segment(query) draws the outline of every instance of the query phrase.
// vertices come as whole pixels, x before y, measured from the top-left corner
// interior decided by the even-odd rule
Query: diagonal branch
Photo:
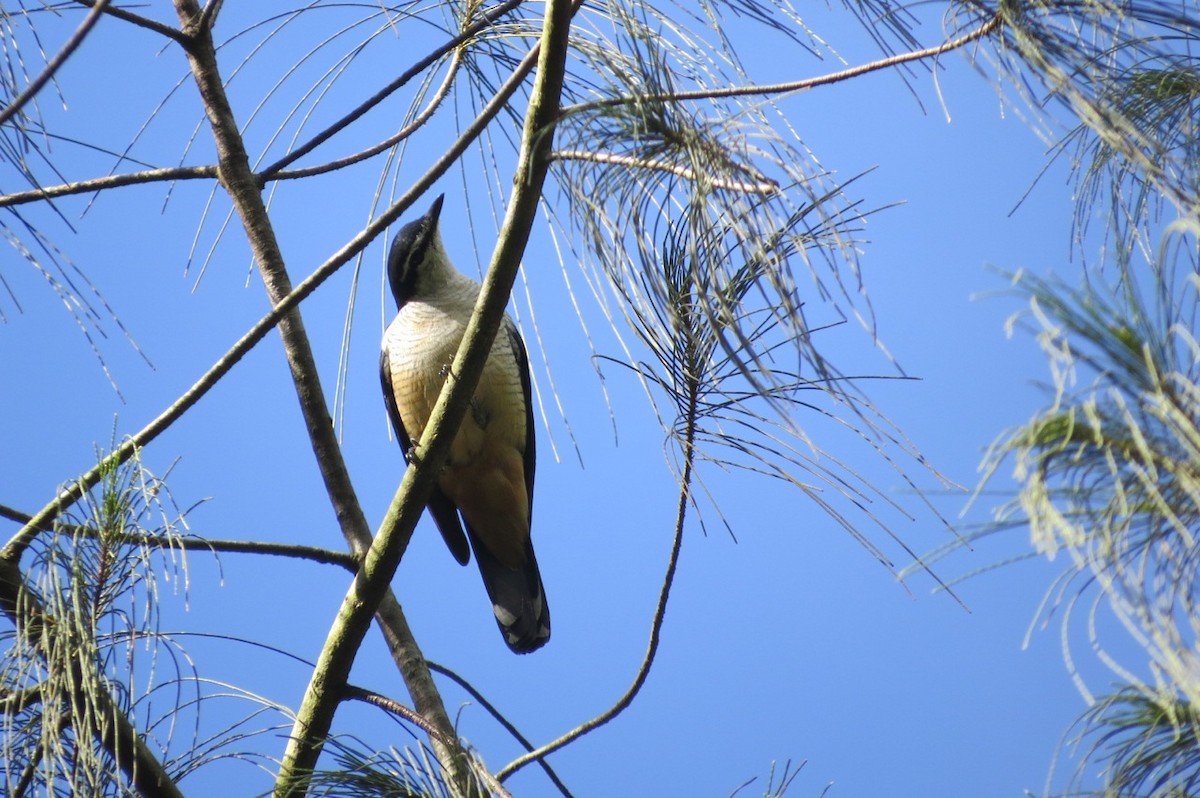
[[[272,304],[277,304],[294,291],[266,207],[258,177],[253,171],[218,68],[215,46],[207,17],[194,0],[174,0],[183,27],[192,37],[186,53],[209,119],[218,152],[220,178],[237,211]],[[313,452],[341,531],[352,549],[359,553],[371,545],[371,530],[360,505],[331,422],[314,355],[298,307],[283,315],[278,326]],[[385,582],[365,619],[367,624],[383,604],[379,618],[399,670],[414,699],[418,711],[447,736],[452,736],[452,724],[397,601]],[[453,774],[460,757],[451,753],[443,757]],[[211,0],[206,10],[217,8],[219,0]]]
[[[439,739],[445,744],[452,743],[442,736],[440,731],[431,725],[417,712],[384,695],[348,684],[344,692],[345,699],[364,702],[404,719],[422,728],[433,737]],[[491,774],[479,768],[476,772],[487,785],[492,794],[501,798],[512,798],[512,796]]]
[[[535,747],[515,725],[472,684],[458,673],[431,660],[428,664],[431,670],[450,679],[466,692],[475,703],[488,714],[527,751],[533,751]],[[544,758],[537,761],[547,777],[565,798],[572,798],[572,795],[550,764]]]

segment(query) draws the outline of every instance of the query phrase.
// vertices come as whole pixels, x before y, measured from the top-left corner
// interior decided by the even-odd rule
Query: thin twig
[[[537,761],[612,720],[630,705],[646,681],[656,655],[669,596],[677,569],[682,543],[687,508],[691,498],[690,490],[695,456],[696,414],[698,403],[698,386],[694,383],[689,386],[689,394],[686,412],[687,424],[683,443],[684,453],[684,467],[680,482],[680,492],[674,536],[666,570],[652,622],[646,653],[630,687],[609,709],[547,744],[516,759],[497,772],[497,777],[501,782],[531,762]]]
[[[493,705],[484,695],[467,680],[455,671],[432,661],[427,661],[430,670],[449,678],[463,689],[527,751],[533,751],[535,747],[498,708]],[[572,798],[572,794],[547,761],[541,759],[538,763],[551,781],[565,798]]]
[[[261,181],[276,179],[278,173],[331,138],[377,105],[443,56],[477,35],[498,18],[519,5],[524,0],[508,0],[484,13],[478,21],[444,43],[406,70],[399,76],[362,103],[277,161],[259,172]],[[387,148],[390,144],[384,146],[377,145],[372,154]],[[334,167],[329,167],[322,171],[328,171]]]
[[[342,691],[344,700],[356,700],[371,704],[400,717],[419,727],[430,735],[446,745],[452,745],[456,742],[449,738],[439,729],[431,724],[417,711],[389,697],[348,683]]]
[[[998,12],[977,29],[940,45],[906,53],[899,54],[817,77],[782,83],[731,87],[652,95],[615,97],[581,103],[564,107],[561,112],[563,116],[615,106],[644,103],[648,101],[669,102],[767,95],[797,92],[840,82],[866,74],[911,62],[939,56],[982,38],[999,28],[1003,21],[1003,14]]]
[[[110,175],[24,191],[0,196],[0,207],[13,206],[65,196],[86,193],[131,185],[165,181],[213,178],[217,177],[217,168],[214,164],[203,166],[186,166],[151,169],[138,172]]]
[[[337,565],[351,572],[357,571],[359,562],[357,556],[352,553],[305,545],[234,539],[212,539],[109,531],[103,533],[104,539],[116,543],[126,543],[140,546],[226,553],[247,553],[303,559],[322,564]],[[99,538],[102,532],[88,525],[66,524],[58,526],[63,532],[88,538]],[[33,519],[32,515],[0,503],[0,518],[4,518],[26,525]],[[50,531],[52,524],[41,531]]]
[[[274,171],[270,168],[260,175],[263,181],[272,181],[298,179],[336,171],[369,159],[395,146],[421,128],[436,111],[449,93],[460,65],[460,51],[456,51],[451,67],[435,95],[427,105],[411,122],[389,137],[361,151],[325,163],[299,169]],[[341,124],[348,125],[352,120],[349,114]],[[278,162],[283,164],[286,158]]]

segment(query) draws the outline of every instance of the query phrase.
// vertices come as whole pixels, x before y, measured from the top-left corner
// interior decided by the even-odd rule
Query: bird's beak
[[[436,229],[444,198],[444,194],[440,194],[434,201],[429,211],[427,212],[426,217],[429,221],[430,225],[430,229]]]

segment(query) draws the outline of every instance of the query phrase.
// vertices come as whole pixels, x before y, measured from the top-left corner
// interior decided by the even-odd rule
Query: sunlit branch
[[[1000,27],[1003,21],[1002,13],[996,13],[977,29],[937,46],[899,54],[817,77],[782,83],[732,87],[653,95],[615,97],[575,104],[562,108],[562,116],[622,105],[635,105],[647,102],[672,102],[792,93],[845,81],[862,75],[912,62],[940,56],[989,35]]]
[[[217,16],[224,4],[224,0],[207,0],[201,11],[196,23],[200,30],[211,31],[216,21]]]
[[[121,174],[111,175],[34,189],[0,196],[0,207],[13,206],[66,196],[95,192],[131,185],[178,180],[201,179],[209,179],[217,177],[217,167],[213,165],[186,167],[171,167]]]
[[[380,708],[417,726],[444,744],[451,745],[455,742],[449,738],[440,730],[431,724],[417,711],[387,696],[352,685],[348,683],[343,690],[343,700],[355,700],[364,702]]]
[[[17,690],[0,688],[0,715],[15,715],[30,707],[42,703],[44,690],[40,684]]]
[[[230,553],[244,553],[277,556],[306,560],[321,564],[337,565],[348,571],[353,572],[357,570],[359,561],[355,554],[312,546],[259,541],[228,539],[174,538],[168,543],[162,544],[172,548]],[[153,542],[155,538],[151,538],[146,542]]]
[[[695,182],[699,182],[699,177],[693,169],[656,158],[647,158],[600,152],[591,152],[580,150],[557,150],[551,156],[552,160],[576,160],[602,164],[669,172],[685,179]],[[756,194],[773,194],[779,191],[778,183],[769,179],[759,182],[730,181],[723,178],[714,178],[710,175],[705,175],[704,179],[710,188]]]
[[[55,56],[46,64],[44,68],[0,113],[0,125],[5,124],[25,106],[31,99],[37,95],[54,76],[58,70],[71,56],[91,31],[109,4],[110,0],[99,0],[91,9],[79,26]]]

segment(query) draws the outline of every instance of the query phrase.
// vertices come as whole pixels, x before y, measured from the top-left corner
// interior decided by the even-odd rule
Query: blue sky
[[[752,776],[758,793],[773,762],[807,763],[788,795],[871,796],[1004,796],[1041,791],[1059,741],[1085,705],[1062,661],[1057,616],[1023,643],[1058,564],[1030,562],[991,571],[956,586],[970,613],[917,575],[906,589],[819,509],[782,484],[711,470],[704,476],[738,537],[735,543],[708,514],[708,534],[690,525],[654,671],[632,709],[552,759],[574,794],[727,795]],[[1044,399],[1045,363],[1029,335],[1006,336],[1003,324],[1021,305],[1000,272],[1023,269],[1072,277],[1079,269],[1070,259],[1071,186],[1058,163],[1027,193],[1046,161],[1046,145],[963,57],[953,54],[938,75],[915,74],[912,93],[892,74],[875,75],[784,100],[789,118],[822,164],[843,178],[874,168],[853,187],[869,208],[900,203],[869,217],[861,260],[880,338],[913,380],[868,383],[867,392],[948,480],[973,488],[985,449],[1002,431],[1028,419]],[[532,740],[547,741],[605,708],[627,688],[643,652],[669,546],[676,499],[662,432],[634,378],[616,367],[603,369],[615,426],[548,238],[537,231],[523,268],[566,421],[554,409],[545,372],[536,374],[549,422],[540,428],[534,536],[554,619],[554,638],[543,651],[519,659],[503,648],[475,570],[456,566],[429,522],[422,521],[393,584],[426,655],[467,677]],[[232,226],[194,291],[199,265],[186,266],[208,185],[183,183],[167,195],[161,184],[99,198],[83,217],[83,199],[61,203],[76,232],[43,215],[48,230],[94,282],[155,367],[147,368],[108,319],[99,346],[126,400],[118,399],[80,332],[41,277],[12,250],[0,263],[21,309],[1,294],[0,359],[5,365],[0,440],[8,453],[1,502],[32,512],[94,461],[94,447],[142,426],[177,396],[267,309],[266,297]],[[196,535],[342,546],[306,441],[277,336],[272,335],[143,456],[184,507],[205,500],[187,519]],[[189,581],[163,597],[163,629],[251,638],[308,660],[315,659],[346,588],[347,575],[318,565],[191,553]],[[46,113],[115,147],[123,146],[185,68],[181,57],[146,34],[112,27],[88,44],[60,77],[69,110]],[[352,477],[371,523],[381,519],[404,468],[378,395],[383,239],[371,246],[362,265],[341,432]],[[327,177],[309,189],[284,186],[272,204],[282,247],[296,281],[366,223],[379,163]],[[286,705],[297,705],[309,674],[295,660],[231,642],[184,637],[198,672]],[[347,268],[304,304],[303,313],[332,403],[352,274]],[[887,465],[857,449],[837,450],[916,516],[889,516],[893,530],[916,552],[932,551],[950,536]],[[462,733],[496,769],[520,751],[467,695],[448,685],[445,697]],[[174,98],[139,146],[139,156],[163,166],[179,160],[179,135],[200,121],[192,96]],[[852,323],[829,332],[826,353],[851,373],[886,373],[888,363]],[[190,794],[260,792],[270,784],[252,765],[233,761],[183,781]],[[404,699],[403,686],[374,632],[355,665],[354,683]],[[950,580],[1026,550],[1023,531],[999,543],[956,555],[937,567]],[[374,710],[346,708],[335,727],[382,745],[405,745],[408,738]],[[752,52],[763,81],[820,74],[832,63]],[[91,177],[112,166],[108,160],[61,144],[58,164],[69,177]],[[945,517],[957,519],[966,499],[915,468],[911,473]],[[1089,653],[1084,628],[1071,629],[1079,666],[1097,691],[1115,679]],[[450,175],[434,189],[448,193],[442,223],[466,217],[462,180]],[[835,30],[848,57],[873,54],[860,30],[843,20]],[[546,779],[529,767],[509,783],[516,795],[552,795]],[[618,355],[588,296],[581,303],[601,354]],[[451,256],[468,272],[476,256],[464,235],[446,238]],[[226,207],[220,200],[199,238],[203,254]],[[1141,659],[1116,635],[1105,638],[1136,671]],[[998,499],[983,497],[963,523],[985,520]],[[188,162],[205,163],[212,148],[203,129]],[[257,741],[267,754],[279,754],[286,728]],[[115,112],[113,84],[136,111]],[[479,228],[474,243],[486,252],[495,234]],[[232,698],[213,706],[248,706]]]

